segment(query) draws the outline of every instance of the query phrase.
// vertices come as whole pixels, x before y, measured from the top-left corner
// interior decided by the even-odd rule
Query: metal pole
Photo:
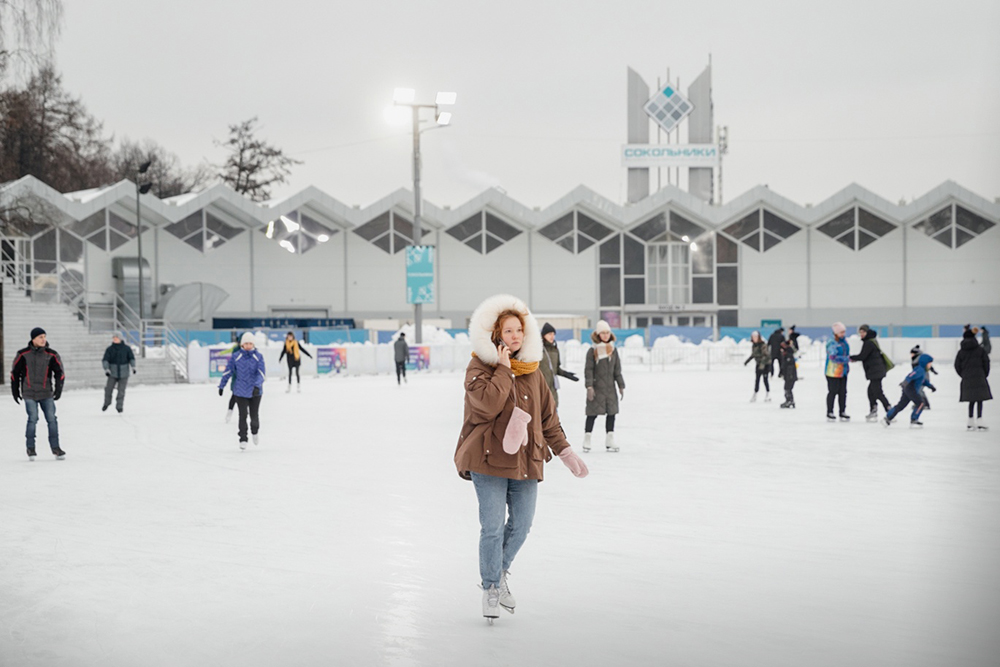
[[[414,196],[413,237],[413,245],[417,246],[421,245],[422,238],[421,221],[420,167],[421,159],[420,151],[419,106],[415,105],[412,108],[413,130],[413,174]],[[422,304],[416,303],[414,307],[415,344],[420,345],[422,341]]]
[[[138,259],[139,301],[139,309],[140,357],[145,358],[145,344],[142,323],[144,316],[144,298],[142,262],[143,261],[142,248],[141,210],[140,197],[139,173],[137,170],[136,179],[137,225]]]

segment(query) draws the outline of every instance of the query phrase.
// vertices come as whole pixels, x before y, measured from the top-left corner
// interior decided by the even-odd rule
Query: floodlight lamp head
[[[396,104],[412,104],[415,98],[415,90],[411,88],[395,88],[393,95],[393,102]]]
[[[138,173],[142,174],[146,173],[152,164],[152,159],[141,164],[138,168]]]
[[[452,105],[456,103],[457,93],[453,92],[438,92],[436,96],[436,105]]]
[[[152,183],[144,183],[139,186],[139,190],[140,194],[147,194],[151,188],[152,187]]]
[[[440,112],[437,116],[436,121],[439,126],[447,126],[451,124],[452,114],[449,112]]]

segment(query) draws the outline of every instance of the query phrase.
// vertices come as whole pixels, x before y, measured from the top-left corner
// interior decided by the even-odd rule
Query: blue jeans
[[[503,571],[509,570],[511,564],[526,539],[532,523],[536,504],[538,480],[515,480],[472,472],[472,478],[479,502],[479,516],[481,527],[479,547],[480,569],[483,588],[498,585]],[[505,524],[505,508],[508,516]]]
[[[35,451],[36,427],[38,420],[38,409],[40,405],[48,426],[48,436],[50,447],[53,451],[57,451],[59,447],[58,425],[55,413],[55,402],[53,398],[38,400],[24,398],[24,403],[28,418],[26,429],[26,450]]]

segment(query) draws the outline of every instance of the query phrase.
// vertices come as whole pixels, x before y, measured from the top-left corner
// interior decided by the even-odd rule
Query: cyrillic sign
[[[621,147],[621,166],[626,167],[638,168],[649,167],[717,167],[719,160],[719,150],[715,144],[628,144]]]
[[[434,304],[434,248],[430,246],[409,246],[405,248],[406,264],[406,278],[407,304]]]

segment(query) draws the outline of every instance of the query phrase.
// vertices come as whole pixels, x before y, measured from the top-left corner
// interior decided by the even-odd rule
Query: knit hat
[[[241,346],[248,343],[255,344],[255,338],[252,332],[247,332],[242,335],[240,342]]]
[[[923,353],[919,345],[917,345],[910,349],[911,358],[912,357],[918,356]]]
[[[966,338],[971,338],[975,337],[975,333],[973,329],[969,328],[968,329],[968,324],[966,329],[964,329],[963,334],[963,339]]]
[[[846,326],[841,322],[837,322],[832,325],[832,330],[834,334],[842,336],[846,333]]]
[[[549,323],[547,322],[542,326],[541,333],[543,337],[549,333],[555,333],[556,329]]]
[[[861,331],[868,332],[871,330],[869,325],[865,324],[863,324],[859,326],[858,330]]]
[[[120,340],[124,340],[124,337],[121,331],[114,331],[112,335],[112,338],[117,338]]]
[[[595,327],[594,332],[599,334],[603,332],[611,332],[611,328],[609,324],[604,320],[599,320]]]
[[[31,330],[30,337],[31,341],[32,340],[40,335],[46,334],[45,330],[40,327],[36,327]]]

